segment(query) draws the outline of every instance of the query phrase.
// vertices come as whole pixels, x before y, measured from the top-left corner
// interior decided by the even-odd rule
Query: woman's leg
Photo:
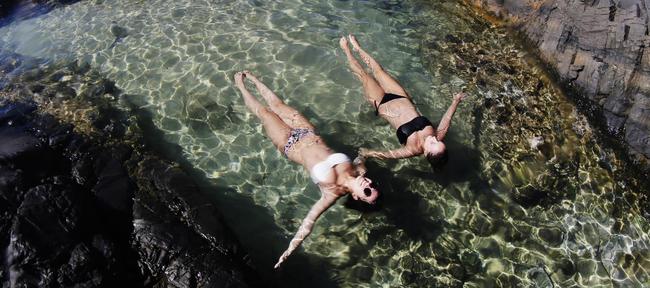
[[[248,71],[244,71],[245,76],[254,83],[257,89],[271,109],[274,112],[291,128],[305,128],[314,130],[314,126],[300,113],[295,109],[287,105],[273,92],[263,83]]]
[[[341,47],[346,55],[349,64],[352,71],[355,75],[362,83],[364,89],[366,100],[370,102],[372,105],[376,105],[380,103],[385,93],[384,89],[380,86],[378,82],[364,70],[357,60],[354,57],[348,46],[348,42],[345,37],[341,37],[339,43]]]
[[[267,135],[278,149],[282,152],[290,134],[291,128],[286,125],[282,119],[276,114],[265,107],[247,90],[244,84],[243,80],[245,73],[237,72],[234,77],[236,85],[242,94],[246,105],[261,121],[265,129]]]
[[[408,97],[408,95],[401,85],[382,68],[380,64],[365,51],[361,47],[353,35],[349,35],[349,38],[354,50],[358,52],[361,57],[368,66],[372,71],[375,78],[385,92]]]

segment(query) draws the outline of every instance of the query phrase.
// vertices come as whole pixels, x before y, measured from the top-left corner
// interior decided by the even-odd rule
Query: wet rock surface
[[[647,167],[650,159],[650,100],[650,57],[646,51],[650,43],[648,15],[650,14],[650,1],[644,0],[615,1],[514,1],[472,0],[473,4],[511,21],[517,29],[525,34],[539,51],[541,58],[555,70],[560,79],[578,92],[593,110],[587,112],[613,136],[625,142],[635,157]]]
[[[0,198],[3,206],[0,243],[7,259],[3,266],[2,282],[11,286],[73,286],[92,287],[125,283],[136,285],[142,282],[142,275],[137,272],[138,262],[129,246],[130,230],[130,209],[116,210],[107,205],[107,198],[125,207],[130,205],[131,197],[105,198],[96,197],[94,193],[110,193],[110,188],[91,186],[94,181],[83,183],[76,181],[70,172],[74,161],[73,154],[115,154],[111,151],[94,150],[82,137],[72,134],[69,127],[61,126],[53,117],[38,114],[33,103],[18,103],[3,103],[1,111],[0,134],[3,141],[0,175]],[[99,173],[90,172],[93,178],[104,177],[104,163],[96,162],[93,166]],[[133,186],[127,185],[122,193],[133,193]],[[128,182],[128,176],[122,173],[121,177]]]
[[[6,25],[12,21],[18,20],[22,20],[38,16],[44,14],[57,7],[77,2],[80,0],[3,0],[0,4],[0,26]]]
[[[120,96],[112,82],[102,79],[81,63],[55,63],[53,70],[41,69],[5,83],[0,103],[0,208],[0,249],[4,255],[0,278],[3,287],[71,287],[161,286],[172,287],[238,287],[259,286],[258,277],[248,263],[247,256],[215,207],[208,204],[202,191],[181,168],[148,152],[135,121],[113,105]],[[13,54],[14,60],[4,62],[25,69],[24,63],[39,63]]]

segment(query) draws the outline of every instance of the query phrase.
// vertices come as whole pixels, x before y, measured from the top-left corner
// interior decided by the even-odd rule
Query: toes
[[[356,40],[355,36],[354,36],[351,34],[349,34],[348,37],[350,41],[353,45],[356,45]]]
[[[246,76],[241,72],[237,72],[236,74],[235,72],[234,78],[235,82],[242,82],[243,84],[243,78]]]
[[[251,79],[249,80],[255,81],[257,79],[250,71],[246,70],[244,72],[246,78]]]

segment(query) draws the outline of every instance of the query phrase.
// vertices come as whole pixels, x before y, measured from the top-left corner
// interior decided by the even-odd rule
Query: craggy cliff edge
[[[650,53],[646,47],[650,45],[649,26],[650,0],[628,0],[592,1],[564,0],[469,0],[472,4],[507,21],[517,30],[523,33],[539,51],[539,55],[544,62],[553,68],[563,83],[575,89],[579,95],[590,102],[592,118],[603,123],[609,133],[618,139],[623,140],[634,158],[648,167],[650,162]]]

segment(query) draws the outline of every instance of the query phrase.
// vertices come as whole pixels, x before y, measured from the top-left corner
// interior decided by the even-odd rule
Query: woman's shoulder
[[[341,186],[334,183],[319,183],[318,185],[322,194],[322,197],[331,198],[331,197],[338,198],[345,195],[346,193],[344,187]]]

